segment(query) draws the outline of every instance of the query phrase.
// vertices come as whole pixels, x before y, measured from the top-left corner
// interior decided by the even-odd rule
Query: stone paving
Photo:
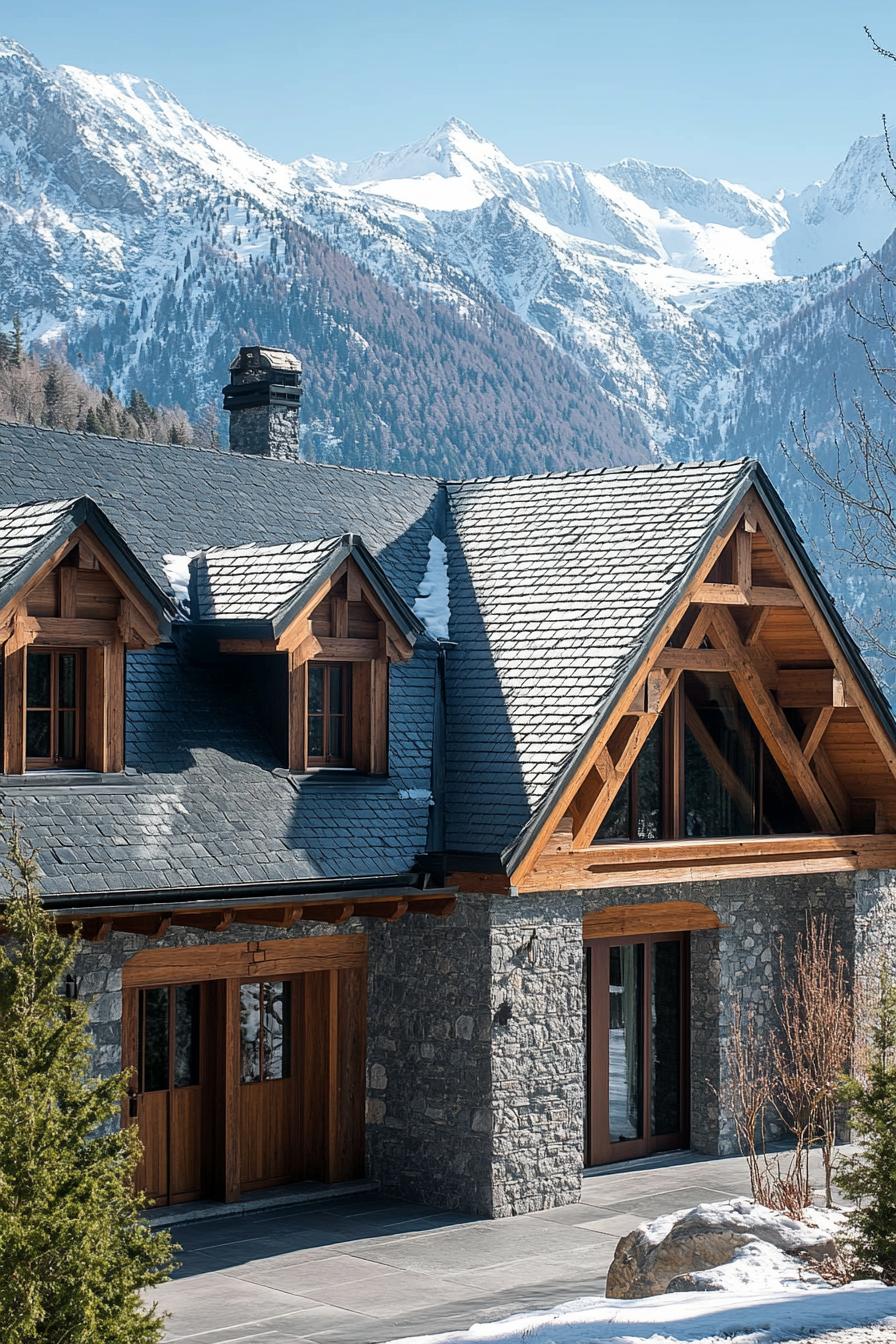
[[[580,1204],[489,1222],[362,1193],[326,1202],[231,1216],[177,1227],[174,1232],[183,1249],[177,1278],[157,1291],[159,1305],[171,1314],[167,1340],[215,1344],[368,1344],[455,1329],[602,1291],[617,1240],[640,1222],[686,1206],[750,1192],[745,1163],[739,1158],[712,1159],[679,1153],[586,1175]]]

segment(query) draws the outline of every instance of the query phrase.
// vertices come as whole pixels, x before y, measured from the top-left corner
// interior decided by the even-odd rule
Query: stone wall
[[[297,460],[299,455],[298,434],[298,408],[261,405],[234,408],[230,411],[229,444],[231,451],[283,460]]]
[[[443,922],[418,916],[376,929],[371,935],[368,1150],[370,1171],[392,1194],[496,1217],[575,1201],[581,1181],[584,1078],[581,907],[578,897],[556,897],[551,902],[507,896],[462,896],[456,914]]]
[[[779,946],[787,957],[808,915],[825,913],[833,920],[835,936],[851,960],[853,948],[855,874],[830,873],[607,889],[582,893],[583,911],[600,909],[608,905],[684,901],[700,901],[720,916],[721,929],[692,934],[690,1016],[691,1147],[700,1152],[726,1154],[737,1150],[731,1122],[720,1111],[718,1097],[725,1085],[724,1046],[731,1029],[733,1004],[740,1002],[751,1007],[760,1031],[772,1025],[775,992],[779,979]]]

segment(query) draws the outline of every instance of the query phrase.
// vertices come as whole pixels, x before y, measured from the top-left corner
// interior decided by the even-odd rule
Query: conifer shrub
[[[142,1291],[165,1280],[170,1272],[172,1246],[167,1233],[155,1233],[138,1216],[143,1202],[133,1186],[139,1148],[135,1131],[116,1127],[126,1084],[123,1074],[104,1079],[90,1076],[92,1045],[85,1004],[61,992],[77,953],[77,940],[60,938],[39,897],[37,860],[25,850],[16,829],[6,834],[7,848],[0,889],[0,1339],[5,1344],[152,1344],[162,1338],[163,1322],[154,1307],[143,1300]]]
[[[882,1277],[887,1284],[896,1284],[896,988],[888,971],[882,970],[880,991],[867,1062],[861,1078],[851,1078],[844,1085],[844,1093],[850,1103],[852,1124],[861,1144],[854,1155],[841,1158],[836,1171],[837,1184],[856,1207],[849,1215],[850,1249],[862,1274]]]

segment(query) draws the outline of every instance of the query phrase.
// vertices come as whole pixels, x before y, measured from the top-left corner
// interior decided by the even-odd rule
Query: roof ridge
[[[625,475],[653,472],[659,473],[692,468],[753,467],[758,466],[758,459],[751,457],[699,459],[663,461],[617,466],[594,467],[536,472],[451,479],[445,479],[444,484],[450,488],[460,488],[464,486],[517,481],[562,480],[572,478],[578,479],[592,476]]]
[[[224,448],[209,448],[194,443],[182,444],[145,439],[138,439],[122,435],[97,434],[83,430],[67,430],[63,428],[29,424],[0,419],[0,430],[8,428],[71,437],[79,437],[116,443],[188,452],[203,453],[218,457],[272,464],[282,467],[300,466],[358,474],[427,481],[445,485],[445,477],[430,474],[391,470],[377,467],[355,466],[339,463],[322,462],[302,457],[293,460],[233,452]]]

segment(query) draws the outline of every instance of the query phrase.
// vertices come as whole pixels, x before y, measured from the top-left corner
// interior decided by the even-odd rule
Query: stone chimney
[[[230,364],[231,382],[223,389],[225,410],[230,413],[229,436],[230,450],[242,454],[297,461],[299,455],[298,432],[302,377],[301,362],[286,350],[255,346],[241,348],[238,355]]]

